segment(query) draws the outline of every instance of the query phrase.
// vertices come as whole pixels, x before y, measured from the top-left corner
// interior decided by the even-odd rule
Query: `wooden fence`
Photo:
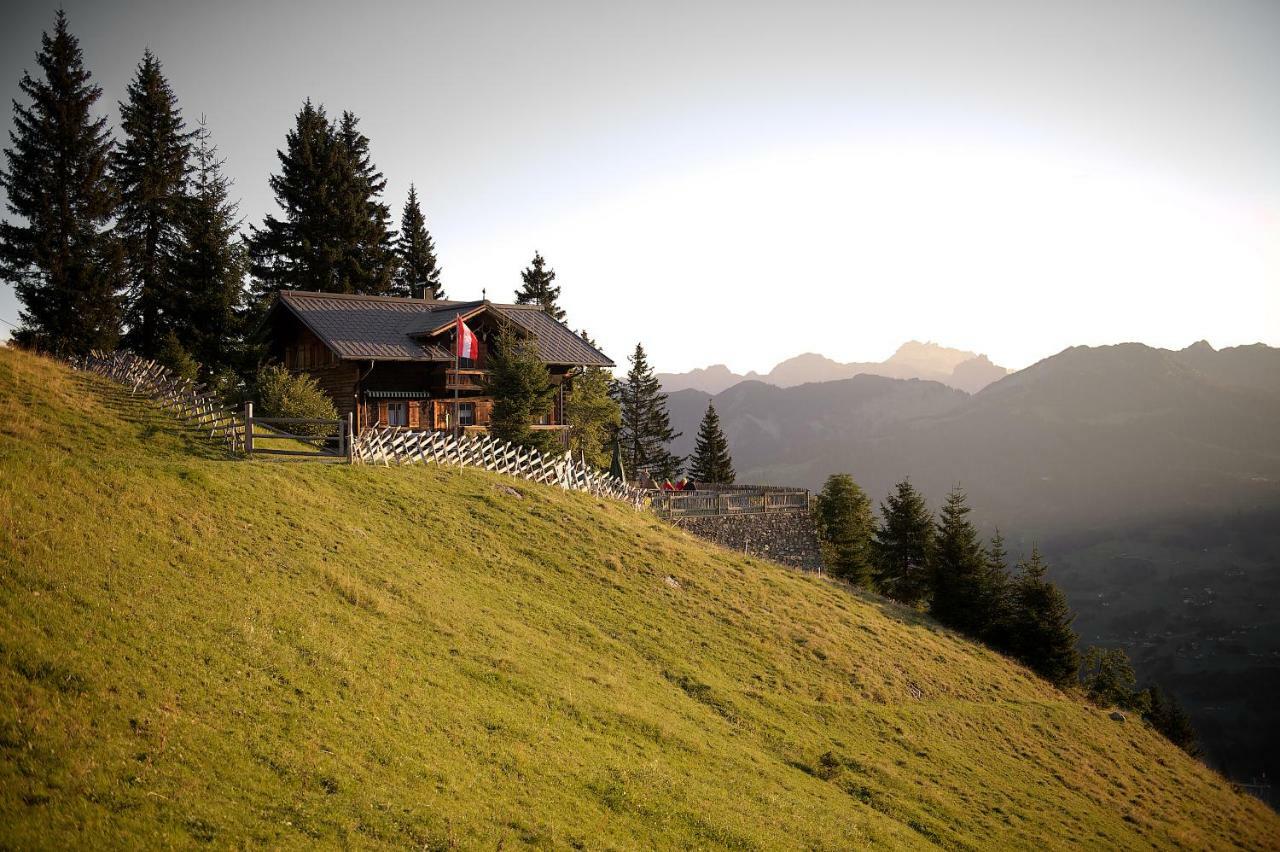
[[[808,511],[811,494],[805,489],[792,489],[769,486],[743,486],[683,492],[651,491],[654,510],[661,516],[666,518],[700,516]]]
[[[354,463],[398,463],[432,462],[440,464],[478,467],[528,480],[624,501],[640,509],[647,503],[648,494],[573,458],[570,452],[554,456],[543,456],[538,450],[520,447],[487,435],[465,435],[457,438],[450,432],[408,430],[391,427],[375,427],[364,431],[354,439],[351,455]]]
[[[399,464],[425,462],[477,467],[533,481],[619,500],[640,508],[648,503],[648,493],[601,472],[566,453],[545,458],[539,451],[516,446],[488,435],[465,435],[457,439],[452,433],[375,427],[354,436],[347,421],[323,421],[324,425],[335,425],[334,436],[309,436],[287,433],[274,426],[317,425],[320,421],[257,418],[248,405],[242,415],[224,406],[204,386],[176,376],[159,363],[125,352],[95,353],[72,361],[73,367],[107,377],[129,388],[131,395],[143,394],[191,426],[227,444],[231,452],[267,452],[265,448],[253,447],[254,423],[271,429],[259,433],[258,438],[284,438],[324,445],[336,441],[338,453],[327,448],[317,452],[276,450],[270,452],[298,455],[343,455],[355,463]]]
[[[132,395],[143,394],[194,429],[207,433],[210,438],[225,443],[233,454],[245,448],[245,425],[235,411],[226,407],[204,386],[173,374],[169,369],[156,362],[130,353],[120,352],[105,353],[94,350],[90,355],[71,360],[72,365],[78,369],[104,376],[128,387]]]

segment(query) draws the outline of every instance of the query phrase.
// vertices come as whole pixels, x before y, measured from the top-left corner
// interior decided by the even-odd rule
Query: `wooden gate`
[[[350,460],[352,448],[352,415],[348,414],[345,419],[265,418],[254,415],[252,402],[246,402],[244,417],[245,424],[244,439],[245,452],[250,456],[254,454],[337,458]]]

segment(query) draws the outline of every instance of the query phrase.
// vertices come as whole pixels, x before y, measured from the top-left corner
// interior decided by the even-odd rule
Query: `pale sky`
[[[535,249],[557,270],[570,325],[587,328],[620,366],[638,339],[661,371],[717,364],[766,371],[781,359],[810,350],[841,360],[879,360],[913,337],[978,351],[1016,369],[1071,345],[1137,341],[1179,348],[1204,337],[1218,347],[1280,338],[1280,1],[1013,2],[485,4],[283,2],[203,3],[63,0],[114,125],[126,83],[145,46],[157,53],[190,121],[205,113],[250,223],[276,210],[266,180],[304,97],[359,114],[397,221],[409,183],[416,182],[452,298],[509,299]],[[58,4],[10,1],[0,39],[0,79],[12,99]],[[0,284],[0,320],[17,320],[13,291]]]

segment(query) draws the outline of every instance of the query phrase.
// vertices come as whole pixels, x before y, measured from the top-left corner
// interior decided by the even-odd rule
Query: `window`
[[[475,405],[471,402],[463,402],[459,404],[458,414],[459,424],[462,426],[471,426],[475,425]]]
[[[387,412],[388,426],[408,426],[408,419],[407,404],[403,402],[389,402],[387,405]]]

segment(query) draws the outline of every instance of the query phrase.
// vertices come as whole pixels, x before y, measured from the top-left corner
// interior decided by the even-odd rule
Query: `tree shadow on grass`
[[[233,460],[240,457],[231,453],[228,447],[217,438],[209,436],[208,431],[187,425],[175,416],[161,409],[158,403],[143,395],[133,395],[127,387],[112,382],[94,381],[89,376],[77,375],[76,380],[83,391],[97,398],[102,409],[131,428],[134,435],[144,444],[205,460]],[[102,430],[104,439],[111,440],[110,432]]]

